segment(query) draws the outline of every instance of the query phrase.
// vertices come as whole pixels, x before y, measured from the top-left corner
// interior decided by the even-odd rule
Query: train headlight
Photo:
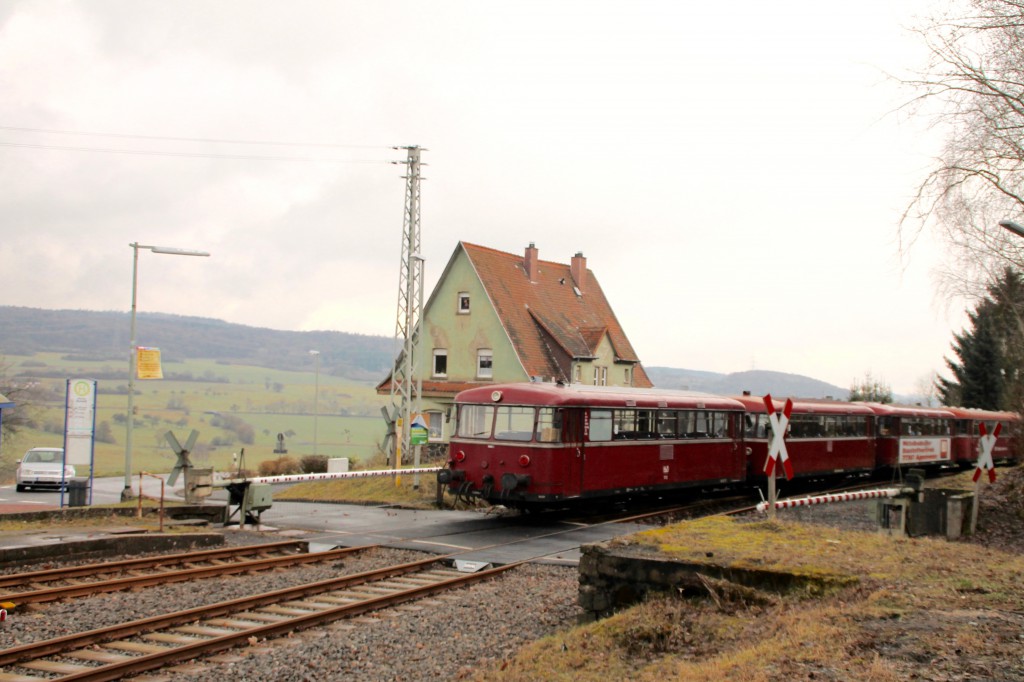
[[[525,454],[521,454],[518,460],[520,466],[525,467],[529,466],[531,460],[529,456]]]
[[[458,463],[462,463],[466,458],[465,452],[460,450],[456,452],[454,456],[454,460]]]

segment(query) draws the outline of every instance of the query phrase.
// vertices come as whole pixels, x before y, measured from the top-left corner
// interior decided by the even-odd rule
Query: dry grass
[[[395,477],[388,476],[356,479],[338,479],[300,483],[281,491],[275,491],[273,499],[285,501],[307,501],[383,505],[387,504],[416,509],[436,508],[436,480],[433,475],[421,474],[419,488],[414,488],[414,477],[410,475]],[[451,499],[446,502],[450,505]]]
[[[670,596],[660,597],[599,622],[534,643],[497,668],[481,673],[477,679],[521,681],[530,680],[729,680],[744,682],[790,679],[897,681],[916,673],[923,679],[1024,679],[1024,643],[1019,636],[1024,619],[1024,556],[968,544],[932,539],[908,539],[785,522],[743,522],[730,519],[705,519],[638,534],[618,543],[631,551],[647,551],[663,559],[667,554],[686,561],[849,578],[848,584],[823,596],[803,592],[785,595],[765,594],[758,600],[738,589],[734,600],[683,600]],[[1017,672],[1007,672],[1006,660],[1014,661]]]

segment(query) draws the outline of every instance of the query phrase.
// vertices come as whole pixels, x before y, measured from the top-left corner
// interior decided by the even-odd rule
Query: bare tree
[[[869,402],[876,402],[887,404],[894,402],[891,388],[886,382],[874,378],[869,370],[863,379],[859,380],[855,380],[851,386],[848,398],[850,402],[864,401]]]
[[[949,260],[938,276],[944,294],[977,299],[1007,266],[1024,270],[1024,241],[997,226],[1002,218],[1024,222],[1024,0],[952,0],[948,13],[930,18],[917,30],[928,48],[930,59],[918,77],[903,81],[914,89],[916,95],[904,110],[913,115],[925,115],[944,133],[946,143],[901,221],[901,243],[906,249],[926,225],[934,227],[948,247]]]

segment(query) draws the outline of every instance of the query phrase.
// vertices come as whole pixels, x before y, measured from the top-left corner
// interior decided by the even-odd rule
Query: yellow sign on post
[[[160,352],[159,348],[141,347],[137,347],[137,379],[163,379]]]

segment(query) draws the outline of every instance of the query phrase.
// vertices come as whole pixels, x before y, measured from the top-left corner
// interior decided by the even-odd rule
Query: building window
[[[433,349],[433,364],[432,377],[447,377],[447,349]]]
[[[603,386],[607,385],[607,367],[596,366],[594,367],[593,384],[596,386]]]
[[[581,365],[577,363],[574,365],[573,372],[573,383],[581,383]]]
[[[493,362],[492,351],[489,349],[478,349],[477,372],[477,378],[492,378],[493,376],[492,366]]]
[[[626,367],[624,373],[624,384],[627,386],[631,386],[631,377],[630,368]]]
[[[429,441],[439,441],[443,440],[443,413],[439,411],[426,411],[425,416],[428,426],[428,437]]]
[[[458,295],[458,308],[457,310],[458,314],[470,314],[470,296],[468,292],[460,292]]]

